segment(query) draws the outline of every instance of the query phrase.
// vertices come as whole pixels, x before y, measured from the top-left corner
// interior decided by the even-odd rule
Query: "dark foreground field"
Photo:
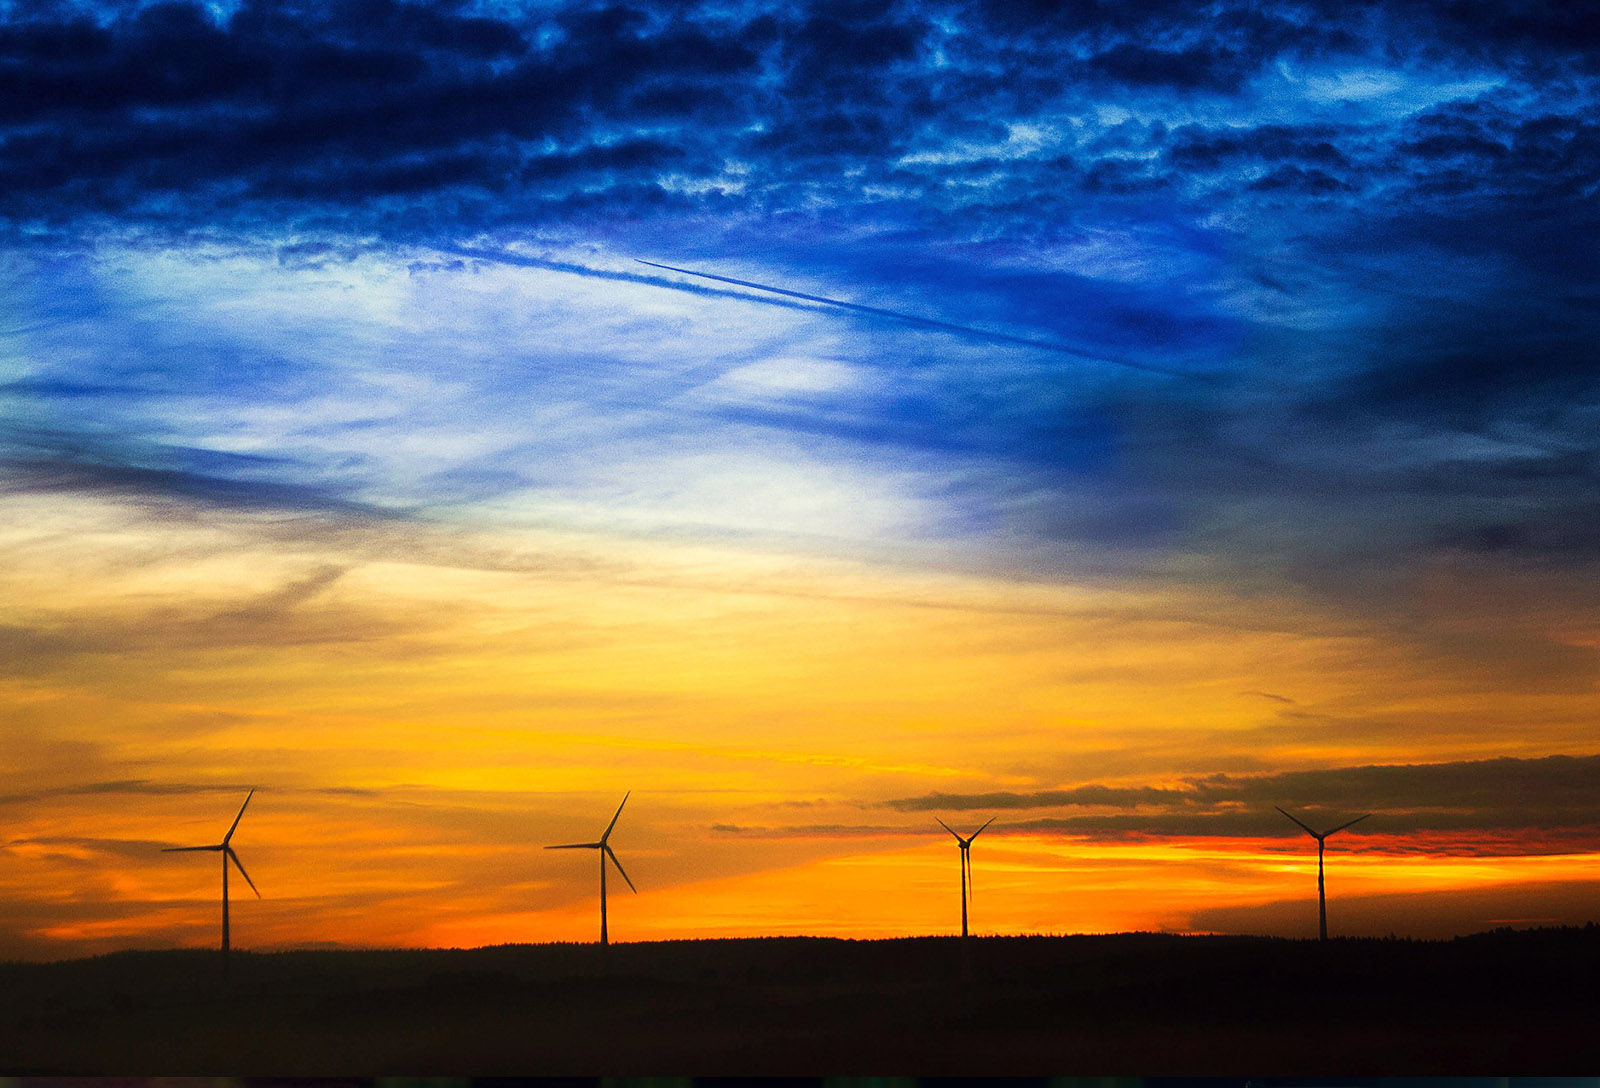
[[[958,939],[859,941],[783,939],[503,947],[468,951],[373,951],[236,954],[230,988],[218,985],[216,951],[128,953],[58,964],[0,964],[0,1073],[257,1074],[293,1075],[475,1073],[572,1074],[1112,1074],[1252,1076],[1409,1074],[1587,1074],[1600,1069],[1600,928],[1499,932],[1451,941],[1337,940],[1324,944],[1273,939],[1136,935],[974,939],[964,955]]]

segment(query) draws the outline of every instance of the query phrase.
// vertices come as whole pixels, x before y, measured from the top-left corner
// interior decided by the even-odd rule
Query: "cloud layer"
[[[1418,5],[1082,5],[1021,16],[1002,5],[556,6],[515,14],[485,7],[365,0],[327,5],[14,6],[0,25],[0,138],[6,150],[0,214],[24,253],[78,248],[90,237],[179,246],[206,238],[308,271],[365,251],[464,276],[461,252],[609,275],[637,255],[865,305],[830,319],[885,378],[878,389],[717,406],[691,425],[718,444],[729,427],[762,429],[868,461],[930,454],[954,515],[1095,552],[1177,546],[1230,559],[1248,550],[1304,584],[1328,566],[1358,577],[1367,603],[1394,590],[1381,576],[1444,552],[1502,565],[1589,564],[1595,550],[1594,331],[1593,177],[1600,176],[1592,56],[1573,20],[1532,5],[1476,15]],[[288,461],[254,466],[130,420],[123,434],[9,430],[10,459],[25,479],[69,487],[108,481],[240,502],[359,503],[370,482]],[[38,413],[151,396],[149,363],[137,375],[26,366],[5,384],[6,396]],[[1211,380],[1119,382],[1096,365],[1028,350],[1029,340]],[[27,354],[48,351],[61,304],[40,298],[16,314]],[[242,397],[320,377],[317,360],[295,367],[280,359]],[[940,326],[986,330],[1002,352],[958,351]],[[82,269],[24,265],[16,273],[67,291]],[[922,335],[883,326],[873,307],[931,321]],[[155,440],[168,464],[130,458],[130,444]],[[153,364],[173,380],[190,364],[159,355]]]
[[[1574,209],[1593,177],[1594,137],[1581,99],[1555,93],[1587,88],[1595,70],[1582,20],[1532,4],[1477,10],[1396,4],[1089,5],[1025,12],[1010,5],[858,3],[819,6],[570,4],[513,12],[489,6],[357,0],[327,4],[12,5],[0,41],[8,148],[7,211],[19,220],[134,215],[167,222],[245,215],[359,222],[407,232],[599,218],[797,213],[846,206],[857,216],[966,224],[1014,238],[1029,199],[1052,194],[1030,217],[1041,240],[1071,224],[1056,212],[1086,195],[1284,200],[1378,197],[1380,209],[1425,204],[1440,212],[1493,202]]]
[[[1152,787],[1079,786],[1067,789],[969,794],[934,793],[884,802],[899,811],[1000,811],[1067,810],[1061,817],[1011,819],[1014,826],[1098,835],[1137,832],[1169,836],[1303,834],[1273,810],[1276,805],[1287,808],[1320,832],[1367,812],[1375,818],[1349,834],[1401,835],[1430,831],[1549,834],[1563,852],[1600,847],[1600,824],[1589,784],[1600,767],[1600,756],[1553,756],[1536,759],[1498,759],[1432,764],[1358,766],[1243,776],[1224,774],[1187,777],[1180,785]]]

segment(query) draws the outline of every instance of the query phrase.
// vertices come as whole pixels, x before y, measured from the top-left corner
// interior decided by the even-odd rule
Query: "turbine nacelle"
[[[1309,835],[1320,843],[1328,837],[1357,823],[1370,817],[1371,813],[1364,814],[1324,832],[1318,833],[1301,820],[1275,804],[1275,809],[1296,824]]]
[[[946,830],[956,838],[962,850],[969,850],[973,840],[995,820],[993,816],[969,836],[964,838],[941,819],[936,817],[936,821]]]

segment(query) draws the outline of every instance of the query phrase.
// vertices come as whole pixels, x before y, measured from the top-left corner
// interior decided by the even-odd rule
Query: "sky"
[[[1388,2],[517,3],[506,0],[94,3],[0,0],[0,958],[45,959],[218,941],[215,859],[161,849],[216,842],[254,787],[233,843],[262,896],[233,881],[236,947],[456,946],[595,938],[594,856],[540,847],[592,839],[630,795],[611,841],[639,894],[610,881],[613,940],[813,933],[861,938],[948,933],[959,927],[957,830],[995,821],[972,848],[978,933],[1189,932],[1316,934],[1315,843],[1273,808],[1322,827],[1373,814],[1327,841],[1331,930],[1423,936],[1594,919],[1600,887],[1600,457],[1600,27],[1579,5]]]

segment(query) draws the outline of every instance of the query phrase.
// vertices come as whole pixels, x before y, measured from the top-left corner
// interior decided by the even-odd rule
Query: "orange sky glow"
[[[1481,765],[1485,760],[1583,754],[1596,699],[1454,670],[1422,648],[1284,595],[1184,576],[1047,582],[700,543],[543,530],[492,533],[456,526],[359,526],[334,533],[243,516],[187,518],[99,499],[70,503],[13,498],[0,535],[9,621],[51,634],[20,653],[1,685],[8,715],[6,838],[0,857],[0,955],[39,958],[217,941],[218,876],[212,855],[160,854],[162,847],[215,842],[251,786],[260,789],[234,842],[264,898],[233,881],[235,942],[260,949],[314,944],[454,946],[595,938],[594,855],[540,849],[597,836],[625,792],[634,791],[612,841],[641,893],[610,883],[614,940],[808,933],[862,938],[947,933],[959,924],[957,850],[934,816],[965,830],[997,817],[974,848],[974,930],[998,934],[1157,930],[1314,934],[1315,845],[1270,809],[1276,797],[1321,823],[1373,807],[1378,816],[1329,840],[1330,923],[1335,932],[1440,935],[1499,924],[1585,921],[1600,887],[1600,839],[1581,817],[1557,828],[1475,809],[1482,797],[1433,792],[1378,805],[1365,794],[1309,796],[1293,774],[1374,766]],[[1177,792],[1120,800],[1062,795],[1080,787]],[[1220,772],[1233,794],[1198,801]]]

